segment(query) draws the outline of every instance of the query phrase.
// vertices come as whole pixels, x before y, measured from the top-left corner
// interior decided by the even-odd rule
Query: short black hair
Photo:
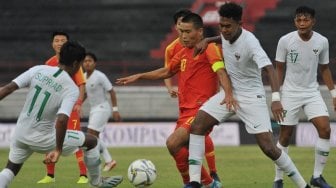
[[[64,36],[68,39],[66,40],[70,40],[70,38],[68,34],[66,32],[62,31],[54,31],[52,34],[52,41],[56,35],[59,35]]]
[[[241,6],[237,4],[232,2],[227,2],[229,3],[223,3],[225,4],[221,5],[218,12],[221,17],[230,18],[238,22],[241,21],[242,17],[242,13],[243,11]]]
[[[60,56],[59,63],[67,66],[71,66],[74,62],[81,62],[84,60],[86,52],[85,48],[82,45],[75,41],[68,41],[62,45],[60,52]]]
[[[86,52],[86,56],[90,56],[96,63],[97,60],[97,56],[92,52]]]
[[[176,11],[173,17],[175,25],[176,24],[177,24],[178,19],[181,17],[183,17],[192,12],[188,9],[180,9]]]
[[[315,18],[315,11],[314,9],[307,6],[301,6],[297,8],[295,12],[295,16],[301,14],[308,14],[313,18]]]
[[[193,23],[194,27],[197,29],[205,27],[203,25],[203,21],[200,15],[199,15],[195,13],[191,13],[187,14],[187,15],[183,17],[181,21],[185,23]]]

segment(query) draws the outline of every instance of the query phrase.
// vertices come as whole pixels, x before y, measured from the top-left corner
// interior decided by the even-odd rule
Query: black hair
[[[203,28],[203,21],[201,17],[202,16],[197,15],[199,14],[194,13],[191,13],[187,14],[187,15],[183,17],[181,21],[185,23],[193,23],[194,27],[194,28],[199,29],[199,28]]]
[[[68,40],[71,38],[69,36],[66,32],[62,31],[54,31],[52,34],[52,41],[56,35],[58,35],[65,36],[67,39]]]
[[[81,62],[84,60],[86,52],[85,48],[82,45],[75,41],[68,41],[62,45],[60,52],[60,56],[59,63],[67,66],[71,66],[74,62]]]
[[[97,61],[97,56],[92,52],[86,52],[86,56],[90,56],[96,63]]]
[[[307,6],[301,6],[297,8],[295,12],[295,15],[302,14],[308,14],[313,18],[315,18],[315,11],[314,9]]]
[[[232,2],[228,2],[220,6],[220,7],[218,12],[221,17],[230,18],[238,22],[241,21],[242,17],[242,13],[243,11],[241,6],[237,4]]]
[[[193,13],[188,9],[180,9],[176,11],[173,17],[175,25],[176,24],[177,24],[178,19],[181,17],[183,17],[190,13]]]

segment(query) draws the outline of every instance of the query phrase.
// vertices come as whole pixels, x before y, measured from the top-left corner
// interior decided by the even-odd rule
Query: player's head
[[[95,54],[91,52],[87,52],[83,63],[83,67],[86,72],[91,72],[95,69],[97,60],[97,58]]]
[[[242,7],[239,5],[235,3],[230,2],[224,4],[220,7],[218,12],[220,16],[220,21],[219,25],[221,33],[223,36],[225,40],[233,41],[234,40],[239,36],[241,30],[242,20],[241,22],[242,16]]]
[[[299,34],[310,34],[314,25],[315,25],[315,10],[312,8],[305,6],[299,6],[295,11],[295,15],[294,22]]]
[[[66,67],[66,71],[71,75],[72,75],[76,72],[77,72],[83,61],[85,57],[86,51],[84,47],[80,44],[78,42],[72,41],[66,41],[62,46],[60,51],[60,55],[59,64]]]
[[[59,54],[60,52],[60,50],[63,44],[69,40],[69,36],[66,32],[60,31],[56,31],[52,33],[52,46],[56,54]]]
[[[191,11],[187,9],[181,9],[177,10],[173,16],[174,21],[175,25],[175,28],[178,32],[178,28],[180,24],[183,17],[190,13],[191,13]]]
[[[179,30],[180,34],[181,33],[179,37],[183,45],[189,48],[193,48],[203,37],[203,23],[202,19],[198,14],[194,13],[189,13],[189,14],[185,16],[182,18]]]

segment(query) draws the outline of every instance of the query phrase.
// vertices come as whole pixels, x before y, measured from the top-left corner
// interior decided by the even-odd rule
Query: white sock
[[[10,183],[14,178],[15,177],[13,172],[10,169],[7,168],[3,169],[0,173],[0,188],[4,188],[8,187]]]
[[[274,181],[281,180],[279,179],[283,180],[283,170],[281,170],[275,163],[275,177]],[[276,146],[283,151],[288,154],[288,149],[290,148],[282,146],[278,141]]]
[[[314,170],[313,174],[314,178],[320,177],[326,164],[330,149],[330,141],[331,140],[327,139],[318,138],[317,142],[315,146],[315,161]]]
[[[202,162],[205,151],[205,143],[204,138],[206,137],[198,135],[190,134],[189,147],[189,170],[190,182],[195,181],[200,183],[201,181],[201,170]]]
[[[282,151],[280,157],[276,160],[274,161],[287,175],[299,188],[304,188],[307,184],[296,167],[292,161],[286,153]]]
[[[99,147],[97,143],[97,146],[87,151],[84,151],[84,160],[88,170],[90,179],[90,183],[95,186],[99,185],[100,182],[101,184],[101,177],[100,160],[100,156],[98,147]]]
[[[105,162],[105,163],[110,162],[112,161],[112,157],[109,152],[106,145],[103,141],[104,140],[99,139],[99,150]]]

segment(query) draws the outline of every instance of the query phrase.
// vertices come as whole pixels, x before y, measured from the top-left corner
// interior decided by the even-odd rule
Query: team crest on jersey
[[[239,61],[240,57],[240,54],[236,52],[235,55],[236,60]]]
[[[318,49],[313,49],[314,54],[317,55],[318,51]]]

